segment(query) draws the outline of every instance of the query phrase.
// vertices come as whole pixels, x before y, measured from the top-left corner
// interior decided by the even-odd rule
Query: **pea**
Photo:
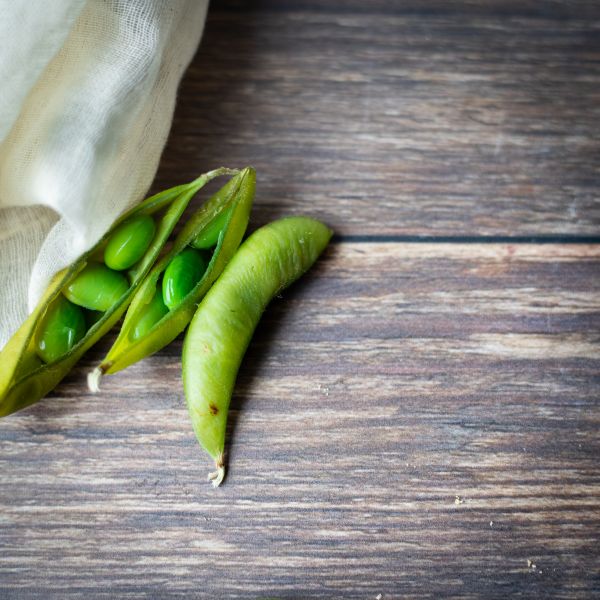
[[[322,223],[306,217],[292,217],[273,222],[255,231],[240,247],[202,301],[188,328],[183,347],[182,370],[184,389],[191,421],[199,443],[215,461],[217,470],[208,476],[217,487],[225,475],[224,458],[224,447],[228,409],[241,361],[255,329],[266,306],[274,296],[298,278],[311,266],[328,243],[332,232]]]
[[[144,214],[131,217],[118,226],[110,238],[104,252],[104,261],[107,266],[115,270],[125,270],[132,266],[140,260],[148,248],[154,237],[156,229],[156,225],[151,216]]]
[[[90,263],[71,282],[63,292],[70,301],[91,310],[102,311],[107,311],[129,290],[129,284],[126,277],[122,274],[109,268],[101,263]]]
[[[140,317],[133,330],[131,336],[133,340],[138,339],[143,336],[165,315],[170,311],[164,303],[160,288],[158,288],[155,294]]]
[[[206,269],[209,262],[204,254],[192,248],[186,248],[181,253],[174,257],[165,270],[162,287],[162,293],[164,302],[169,309],[173,309],[184,299],[200,280]]]
[[[209,249],[217,245],[219,234],[224,229],[226,221],[229,215],[230,210],[225,210],[218,215],[190,244],[193,247],[197,249]]]
[[[64,296],[60,295],[47,310],[44,318],[36,332],[36,352],[45,363],[50,363],[60,358],[75,346],[84,336],[86,332],[85,318],[82,309],[69,301]]]

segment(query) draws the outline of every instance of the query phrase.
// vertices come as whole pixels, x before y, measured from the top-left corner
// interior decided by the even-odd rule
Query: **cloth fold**
[[[200,40],[209,1],[205,0],[0,0],[0,35],[4,41],[0,59],[0,77],[4,87],[0,95],[0,304],[0,348],[5,344],[36,303],[54,273],[66,266],[97,241],[121,213],[141,199],[152,182],[171,124],[177,86]]]

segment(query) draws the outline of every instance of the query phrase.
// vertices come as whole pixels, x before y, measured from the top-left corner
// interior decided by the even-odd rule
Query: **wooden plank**
[[[181,395],[180,370],[181,339],[158,354],[105,381],[101,397],[85,393],[85,374],[111,342],[93,351],[48,399],[0,423],[0,598],[138,598],[142,597],[331,598],[539,597],[590,598],[600,583],[600,476],[598,472],[600,409],[598,378],[600,363],[600,246],[409,244],[334,244],[312,272],[269,307],[241,371],[231,413],[229,478],[215,491],[203,480],[209,464],[194,441]]]
[[[274,2],[213,2],[202,45],[182,84],[172,132],[155,187],[166,188],[216,166],[253,164],[259,171],[255,221],[258,225],[284,214],[305,212],[320,217],[342,234],[506,235],[555,234],[599,235],[600,189],[600,4],[591,2],[386,2],[364,3]]]

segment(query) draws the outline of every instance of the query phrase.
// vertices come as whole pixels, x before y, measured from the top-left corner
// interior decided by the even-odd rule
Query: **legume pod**
[[[150,197],[123,215],[102,239],[71,266],[58,273],[53,279],[37,306],[0,353],[0,416],[5,416],[35,403],[55,387],[85,352],[107,332],[112,328],[122,315],[140,284],[156,260],[192,197],[208,182],[218,176],[238,174],[236,170],[221,168],[202,175],[191,183],[174,187]],[[154,236],[143,256],[127,273],[128,288],[120,294],[112,306],[102,313],[87,312],[86,319],[89,323],[89,327],[81,339],[73,339],[66,353],[57,357],[51,354],[50,362],[46,363],[37,357],[40,352],[36,352],[36,337],[41,338],[37,343],[46,344],[38,330],[43,324],[47,312],[56,305],[56,301],[72,282],[76,280],[85,268],[102,260],[104,250],[114,231],[129,218],[142,215],[154,215],[158,222]]]
[[[203,300],[192,320],[184,341],[182,360],[182,370],[185,395],[194,431],[200,444],[215,461],[217,471],[208,475],[216,488],[224,478],[224,446],[228,409],[239,367],[253,333],[264,310],[272,298],[308,270],[328,243],[332,233],[324,224],[307,217],[289,217],[269,224],[255,231],[243,244]]]
[[[87,377],[91,391],[98,391],[101,375],[114,373],[161,349],[176,338],[187,326],[194,314],[200,301],[234,255],[245,233],[254,196],[256,176],[254,169],[246,168],[214,195],[185,225],[175,241],[172,248],[152,269],[133,298],[116,341],[100,365]],[[192,246],[199,239],[201,244],[209,237],[213,237],[216,244],[206,270],[196,283],[175,306],[168,308],[157,306],[157,297],[161,292],[161,279],[167,276],[168,268],[186,253],[199,253]],[[151,314],[156,314],[156,322],[148,328],[146,322]],[[144,325],[144,333],[139,335],[140,324]],[[215,223],[222,229],[214,231]]]

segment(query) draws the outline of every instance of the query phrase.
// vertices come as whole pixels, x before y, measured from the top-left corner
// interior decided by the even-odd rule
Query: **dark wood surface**
[[[93,598],[591,598],[600,595],[600,233],[600,5],[592,2],[213,2],[201,47],[182,84],[173,130],[154,187],[177,184],[219,164],[256,166],[259,180],[252,228],[289,212],[321,216],[338,234],[316,267],[268,308],[241,370],[230,416],[228,478],[216,491],[203,480],[210,465],[196,443],[188,421],[180,377],[181,338],[161,352],[108,379],[99,397],[87,394],[84,376],[110,346],[114,334],[97,346],[46,400],[0,422],[0,599]]]
[[[598,184],[600,176],[600,10],[597,2],[439,2],[424,6],[423,0],[375,2],[231,2],[235,10],[214,2],[200,50],[183,83],[172,135],[157,181],[159,189],[189,179],[208,166],[252,163],[260,173],[256,225],[290,212],[307,212],[323,218],[341,234],[494,235],[598,234],[600,219]]]

